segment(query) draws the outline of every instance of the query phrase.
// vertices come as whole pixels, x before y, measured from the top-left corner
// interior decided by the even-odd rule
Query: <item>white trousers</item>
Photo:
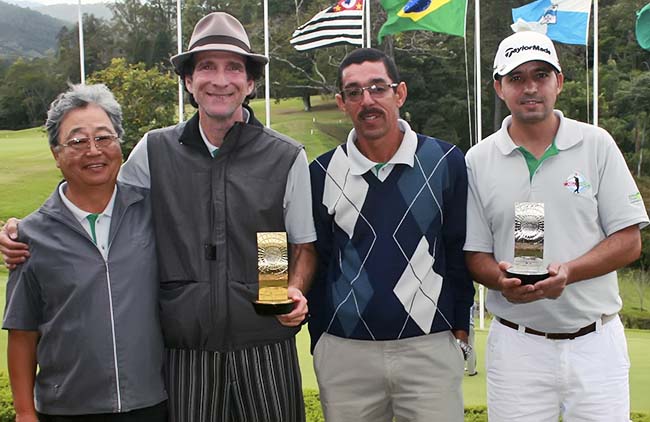
[[[603,325],[599,321],[595,332],[570,340],[551,340],[505,326],[493,319],[488,337],[486,352],[487,387],[488,393],[488,415],[490,422],[557,422],[561,413],[564,422],[628,422],[630,409],[629,400],[629,359],[624,331],[620,318],[616,317]]]
[[[464,362],[461,351],[450,331],[393,341],[373,341],[344,339],[324,333],[314,349],[314,366],[320,392],[321,403],[326,422],[436,422],[463,422],[462,382]]]

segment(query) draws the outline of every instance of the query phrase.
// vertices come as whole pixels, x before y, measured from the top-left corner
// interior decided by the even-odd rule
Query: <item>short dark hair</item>
[[[184,88],[189,96],[190,103],[193,107],[198,108],[198,104],[191,93],[187,89],[185,82],[185,77],[193,74],[195,66],[194,59],[194,53],[188,60],[186,60],[183,64],[179,74]],[[264,64],[254,61],[244,56],[245,64],[248,80],[258,81],[261,78],[264,72]],[[256,97],[256,92],[254,88],[253,90],[245,99],[244,103],[247,104],[248,102]]]
[[[340,64],[338,70],[338,79],[337,84],[339,91],[342,90],[342,74],[344,69],[353,64],[360,64],[364,62],[383,62],[386,68],[388,74],[392,81],[393,82],[400,82],[400,77],[395,62],[387,55],[382,51],[372,48],[360,48],[354,50],[346,56]]]

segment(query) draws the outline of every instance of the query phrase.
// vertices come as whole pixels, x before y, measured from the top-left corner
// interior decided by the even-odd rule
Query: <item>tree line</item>
[[[172,0],[119,0],[111,6],[113,17],[109,22],[88,14],[83,17],[86,72],[92,81],[104,81],[125,101],[134,101],[133,112],[125,113],[125,121],[133,127],[127,129],[126,144],[132,146],[147,128],[173,123],[175,116],[176,80],[168,60],[176,51],[176,2]],[[595,61],[600,65],[599,124],[613,134],[634,172],[644,174],[648,164],[641,161],[649,126],[646,122],[650,114],[650,53],[641,49],[634,38],[635,13],[648,0],[600,0],[600,55],[594,59],[591,47],[557,44],[566,80],[558,105],[567,116],[586,121],[591,119],[592,69]],[[369,0],[371,5],[373,46],[387,51],[394,57],[409,88],[409,98],[402,112],[416,130],[447,140],[467,150],[473,132],[474,27],[472,18],[474,2],[469,2],[466,38],[422,31],[408,32],[385,38],[379,46],[375,37],[386,18],[378,0]],[[304,52],[295,51],[289,44],[292,31],[322,9],[334,4],[336,0],[284,0],[269,2],[271,75],[270,88],[272,98],[302,97],[308,110],[311,95],[332,96],[336,91],[336,73],[339,62],[353,46],[339,46]],[[49,102],[70,82],[80,81],[78,27],[62,28],[57,37],[57,49],[50,57],[0,62],[0,129],[18,129],[42,124]],[[507,110],[492,90],[491,72],[493,56],[499,41],[510,33],[510,9],[527,3],[532,0],[492,0],[481,5],[482,132],[486,136],[498,127]],[[263,29],[263,9],[259,0],[186,0],[183,4],[183,40],[186,45],[194,25],[201,16],[212,11],[226,11],[238,17],[247,28],[254,50],[264,51]],[[257,87],[263,93],[263,80]]]

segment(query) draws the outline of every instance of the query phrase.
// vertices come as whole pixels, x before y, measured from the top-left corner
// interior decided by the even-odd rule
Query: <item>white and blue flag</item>
[[[523,23],[540,25],[544,29],[547,36],[555,41],[567,44],[573,44],[586,45],[588,38],[588,27],[591,8],[591,0],[537,0],[518,8],[512,9],[513,22],[517,25]]]

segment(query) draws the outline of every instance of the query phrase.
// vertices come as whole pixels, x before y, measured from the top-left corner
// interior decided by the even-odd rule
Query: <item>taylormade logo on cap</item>
[[[493,77],[505,76],[524,63],[532,61],[542,61],[547,63],[554,67],[557,72],[561,72],[560,66],[556,51],[552,41],[544,34],[533,31],[521,31],[513,34],[502,41],[499,46],[494,62],[493,73]]]
[[[533,50],[535,50],[546,53],[546,54],[551,55],[551,51],[547,48],[544,48],[538,45],[526,45],[515,48],[507,48],[505,52],[505,56],[509,58],[510,57],[514,54],[518,53],[522,51]]]

